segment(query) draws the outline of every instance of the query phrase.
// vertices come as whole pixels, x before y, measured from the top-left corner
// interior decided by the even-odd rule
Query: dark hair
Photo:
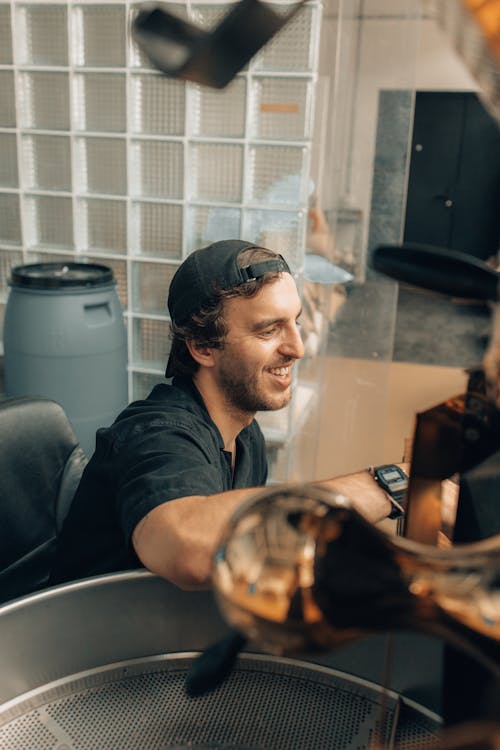
[[[266,273],[258,278],[236,286],[229,290],[215,290],[213,302],[192,316],[187,323],[180,325],[170,322],[170,332],[171,346],[169,364],[169,368],[173,375],[187,376],[191,377],[195,374],[199,367],[198,363],[193,359],[185,342],[190,340],[201,346],[207,346],[211,348],[222,349],[227,331],[227,326],[224,316],[225,301],[230,298],[241,297],[249,298],[255,296],[265,284],[275,280],[279,277],[279,272],[273,271]],[[274,259],[278,253],[263,248],[255,247],[241,252],[238,257],[238,267],[243,268],[254,263]]]

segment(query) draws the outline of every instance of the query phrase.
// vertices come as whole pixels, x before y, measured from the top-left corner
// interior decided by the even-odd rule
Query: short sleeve
[[[149,425],[142,430],[138,429],[116,448],[116,493],[117,511],[128,542],[136,525],[150,510],[167,501],[185,496],[214,494],[228,489],[224,483],[224,468],[221,464],[220,449],[209,429],[200,424],[188,426],[171,422]]]

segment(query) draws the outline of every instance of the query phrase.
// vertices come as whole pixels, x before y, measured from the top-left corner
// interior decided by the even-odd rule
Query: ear
[[[200,366],[213,367],[214,363],[214,356],[213,358],[214,349],[208,346],[192,340],[185,340],[185,344],[191,356]]]

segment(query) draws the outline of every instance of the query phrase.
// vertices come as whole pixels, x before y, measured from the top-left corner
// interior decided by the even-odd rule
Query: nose
[[[303,357],[305,350],[300,331],[295,322],[293,322],[290,326],[286,328],[280,347],[280,353],[284,356],[294,359],[299,359]]]

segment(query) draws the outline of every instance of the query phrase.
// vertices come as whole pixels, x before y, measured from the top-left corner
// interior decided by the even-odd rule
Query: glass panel
[[[131,76],[132,96],[132,130],[137,133],[165,135],[182,135],[184,131],[185,111],[185,99],[186,83],[172,80],[162,75],[145,74]]]
[[[64,191],[71,191],[72,187],[71,180],[71,156],[70,139],[66,136],[36,135],[30,135],[22,137],[23,170],[26,186],[31,189],[40,189]]]
[[[305,160],[308,151],[304,148],[296,147],[266,146],[252,146],[250,157],[249,196],[251,200],[268,205],[284,205],[301,206],[307,204],[307,173]]]
[[[11,269],[19,265],[23,264],[22,252],[12,252],[4,249],[0,249],[0,294],[7,294],[9,289],[8,283],[11,276]]]
[[[127,272],[126,263],[127,262],[100,256],[85,255],[84,257],[87,262],[102,264],[112,269],[117,285],[117,291],[124,310],[126,310],[128,306],[128,295]]]
[[[28,263],[40,263],[63,262],[77,262],[81,259],[73,253],[53,252],[48,252],[43,250],[41,251],[28,251],[26,255]],[[86,260],[82,258],[81,260]]]
[[[112,252],[122,254],[126,253],[127,247],[127,218],[126,201],[99,199],[77,200],[77,214],[78,246],[83,250],[90,250],[94,252]]]
[[[103,138],[80,138],[76,143],[78,158],[76,166],[76,173],[78,177],[77,189],[82,192],[126,195],[127,191],[127,174],[126,143],[125,139]]]
[[[132,239],[132,250],[139,254],[160,256],[167,258],[180,259],[182,255],[182,243],[183,215],[182,206],[158,203],[137,202],[133,204],[133,210],[131,226],[133,234]]]
[[[11,187],[16,188],[18,184],[17,153],[17,143],[15,134],[5,133],[0,133],[0,185],[3,187]]]
[[[260,244],[284,255],[293,271],[297,272],[302,270],[304,253],[306,225],[307,216],[306,212],[297,211],[293,212],[289,211],[246,210],[244,214],[243,235],[247,240]]]
[[[118,5],[87,5],[74,7],[75,33],[73,49],[74,53],[74,65],[97,67],[103,66],[105,67],[126,66],[126,30],[125,7]]]
[[[242,195],[243,147],[238,145],[210,143],[204,144],[192,144],[190,150],[189,195],[192,199],[234,202],[241,202]]]
[[[33,5],[18,6],[17,13],[17,19],[19,30],[19,41],[20,63],[29,65],[68,66],[67,10],[64,5]]]
[[[15,194],[0,193],[0,243],[12,245],[20,245],[22,241],[21,222],[20,213],[19,196]]]
[[[178,142],[148,141],[137,141],[132,142],[132,161],[131,192],[136,195],[164,198],[182,198],[183,192],[183,175],[184,171],[183,154],[183,144]]]
[[[187,238],[188,252],[223,238],[239,238],[241,229],[241,213],[239,209],[220,206],[195,206],[189,208],[188,217],[189,225],[187,231]]]
[[[191,5],[193,22],[205,30],[210,30],[217,26],[222,19],[226,16],[229,11],[236,3],[231,2],[209,5]]]
[[[170,347],[169,332],[169,323],[165,320],[153,320],[152,319],[134,319],[133,324],[133,361],[136,366],[163,371],[165,370]]]
[[[2,95],[0,98],[0,127],[16,127],[16,114],[15,97],[14,76],[13,72],[0,70],[0,88]]]
[[[75,126],[77,130],[83,130],[113,132],[122,132],[126,130],[126,78],[124,74],[112,73],[81,73],[74,76],[74,110]]]
[[[146,56],[135,42],[130,33],[129,37],[130,45],[130,49],[129,53],[130,57],[130,66],[135,67],[149,69],[153,69],[154,67]],[[187,9],[185,4],[181,3],[162,3],[162,7],[182,19],[187,19]],[[137,12],[137,9],[143,7],[139,3],[131,6],[129,21],[130,24],[134,16]]]
[[[57,72],[40,72],[20,73],[21,95],[20,99],[21,123],[24,128],[59,130],[68,130],[70,126],[69,99],[69,78],[67,73]]]
[[[302,71],[307,72],[312,70],[314,66],[315,54],[319,43],[318,34],[319,30],[318,25],[320,8],[316,6],[305,6],[258,54],[255,58],[254,63],[256,69],[270,71]],[[283,5],[273,4],[273,10],[278,13],[289,13],[291,5]]]
[[[159,383],[166,383],[165,379],[161,374],[156,375],[145,373],[133,373],[133,400],[141,400],[147,397],[154,386]]]
[[[167,300],[169,285],[178,265],[138,262],[134,262],[132,270],[132,308],[134,312],[167,315]]]
[[[311,103],[312,85],[308,79],[268,77],[270,78],[255,78],[252,85],[252,100],[251,135],[256,138],[286,140],[296,140],[310,137],[311,123]]]
[[[223,90],[212,90],[207,87],[193,86],[192,91],[190,122],[193,134],[198,135],[216,137],[243,137],[245,132],[246,108],[246,82],[244,78],[236,78]]]
[[[26,220],[27,247],[42,247],[68,249],[73,248],[73,233],[72,202],[71,198],[44,196],[30,196],[25,199],[27,213]]]
[[[6,4],[0,4],[0,64],[12,64],[13,60],[12,53],[12,39],[10,31],[11,29],[11,25],[10,6]]]

